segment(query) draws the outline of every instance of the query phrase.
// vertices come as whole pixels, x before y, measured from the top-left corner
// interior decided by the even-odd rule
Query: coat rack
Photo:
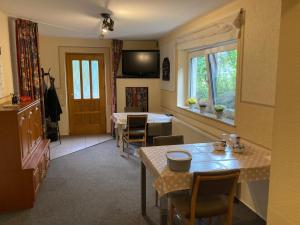
[[[51,128],[55,127],[56,128],[57,138],[60,144],[61,144],[61,139],[59,125],[58,121],[54,122],[50,120],[52,119],[47,119],[44,114],[45,119],[46,129],[46,135],[48,139]],[[51,70],[51,68],[48,69],[48,73],[47,71],[46,74],[43,68],[41,68],[43,84],[43,92],[45,92],[45,86],[46,82],[45,81],[45,77],[48,76],[50,81],[50,86],[51,88],[55,88],[54,86],[55,78],[51,76],[50,72]],[[51,125],[51,123],[54,123],[54,126]],[[44,102],[44,106],[45,108],[45,104]]]

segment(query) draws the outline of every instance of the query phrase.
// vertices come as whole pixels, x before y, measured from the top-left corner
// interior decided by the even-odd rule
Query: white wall
[[[159,112],[161,111],[160,104],[160,79],[139,79],[129,78],[125,79],[121,78],[117,78],[117,112],[123,112],[126,105],[126,98],[125,91],[126,87],[148,87],[148,111],[151,112]]]
[[[276,90],[276,83],[280,22],[281,0],[237,0],[228,4],[223,7],[213,11],[204,16],[199,17],[189,22],[174,30],[160,39],[161,57],[167,56],[172,59],[171,68],[171,77],[176,80],[171,80],[170,84],[162,83],[161,100],[162,111],[171,113],[185,122],[190,124],[202,130],[215,137],[220,137],[220,134],[226,132],[235,132],[244,139],[258,146],[263,147],[268,150],[272,149],[273,116],[275,104],[274,102]],[[177,107],[177,72],[177,62],[178,56],[174,50],[177,37],[196,31],[213,22],[240,10],[242,7],[246,12],[244,38],[242,56],[243,61],[237,79],[237,91],[236,114],[235,126],[231,126],[184,110]],[[267,209],[268,183],[263,182],[254,184],[243,184],[241,187],[241,199],[263,217],[266,217]]]
[[[3,76],[1,77],[0,78],[3,82],[3,86],[0,92],[1,94],[0,99],[0,103],[10,100],[10,93],[13,93],[13,83],[12,74],[11,59],[10,44],[9,37],[8,22],[8,18],[6,14],[4,12],[0,11],[0,43],[1,53],[0,57],[2,62],[3,70]]]
[[[76,39],[72,38],[64,38],[50,37],[40,36],[39,42],[40,48],[40,59],[41,65],[46,71],[51,67],[51,74],[55,79],[55,84],[62,108],[63,113],[61,114],[60,129],[62,135],[69,135],[69,121],[67,95],[66,70],[65,61],[65,56],[67,52],[72,53],[104,53],[105,59],[105,70],[106,92],[106,97],[107,101],[106,108],[106,124],[107,132],[111,132],[110,131],[111,122],[110,124],[111,106],[111,93],[110,89],[111,77],[111,55],[110,51],[111,47],[111,41],[109,40]]]
[[[105,58],[106,94],[106,120],[107,132],[110,132],[111,126],[110,118],[111,112],[111,87],[110,89],[112,71],[111,64],[111,40],[82,39],[72,38],[61,38],[44,36],[40,36],[40,56],[41,66],[46,70],[51,67],[51,75],[56,78],[55,83],[57,91],[62,107],[63,113],[61,117],[60,125],[61,135],[69,135],[69,122],[66,81],[65,53],[69,52],[76,53],[105,53]],[[129,50],[130,49],[157,49],[157,41],[124,41],[123,49]],[[117,99],[117,102],[122,102],[123,100]],[[154,83],[149,85],[152,87]],[[131,86],[135,84],[127,84]],[[121,70],[119,72],[121,76]]]
[[[140,78],[142,79],[126,78],[117,78],[117,112],[123,112],[126,105],[126,101],[125,90],[126,87],[148,87],[148,107],[149,112],[161,112],[160,105],[160,79],[148,79]],[[157,41],[153,41],[124,41],[123,50],[157,50],[158,48]],[[118,72],[119,76],[122,76],[122,63],[120,63],[119,71]]]
[[[299,146],[300,124],[300,104],[299,106],[300,94],[299,90],[300,84],[300,31],[299,27],[300,15],[300,0],[282,1],[281,29],[279,55],[278,72],[278,76],[276,94],[276,105],[274,117],[274,123],[273,144],[271,169],[270,192],[269,198],[268,225],[300,225],[300,151]]]

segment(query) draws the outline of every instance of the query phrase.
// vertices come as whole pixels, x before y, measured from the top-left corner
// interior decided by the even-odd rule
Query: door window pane
[[[89,60],[82,60],[82,75],[83,91],[83,99],[89,99],[91,98],[90,89],[90,75]]]
[[[209,55],[209,59],[211,64],[212,80],[214,103],[217,105],[224,105],[228,109],[235,109],[236,82],[237,55],[237,50],[233,50],[229,51],[219,52]]]
[[[207,70],[206,57],[204,56],[198,56],[191,59],[191,63],[190,68],[191,71],[190,76],[190,96],[191,98],[195,98],[199,100],[206,101],[208,100],[208,89]]]
[[[100,98],[99,87],[100,86],[99,79],[99,71],[98,62],[97,60],[93,60],[91,61],[92,73],[92,95],[93,99],[98,99]]]
[[[81,99],[81,88],[80,71],[80,64],[79,60],[72,60],[72,66],[73,82],[73,93],[74,99]]]

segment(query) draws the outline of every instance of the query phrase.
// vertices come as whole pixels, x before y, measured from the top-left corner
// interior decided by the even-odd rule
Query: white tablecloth
[[[160,123],[167,123],[172,122],[172,116],[168,116],[164,114],[153,113],[141,112],[129,112],[127,113],[113,113],[112,118],[116,131],[117,142],[117,146],[121,146],[122,144],[122,137],[123,131],[126,127],[127,121],[127,115],[140,115],[147,114],[148,116],[147,124]]]
[[[167,123],[172,121],[172,117],[164,114],[152,113],[142,113],[144,112],[138,113],[132,113],[128,112],[130,113],[113,113],[112,118],[115,124],[115,128],[116,128],[121,125],[126,125],[127,121],[127,115],[142,115],[146,114],[148,115],[148,119],[147,123]]]

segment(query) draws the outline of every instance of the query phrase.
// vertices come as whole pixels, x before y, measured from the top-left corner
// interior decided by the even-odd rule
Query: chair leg
[[[169,207],[169,225],[173,225],[174,223],[174,205],[173,207],[172,202]]]
[[[158,207],[158,193],[159,192],[155,191],[155,206]]]
[[[212,225],[212,220],[211,216],[208,220],[208,224],[211,225]]]
[[[228,212],[230,213],[227,213],[226,218],[226,225],[232,225],[232,213]]]
[[[122,150],[124,153],[125,142],[124,144],[124,139],[122,139]]]

